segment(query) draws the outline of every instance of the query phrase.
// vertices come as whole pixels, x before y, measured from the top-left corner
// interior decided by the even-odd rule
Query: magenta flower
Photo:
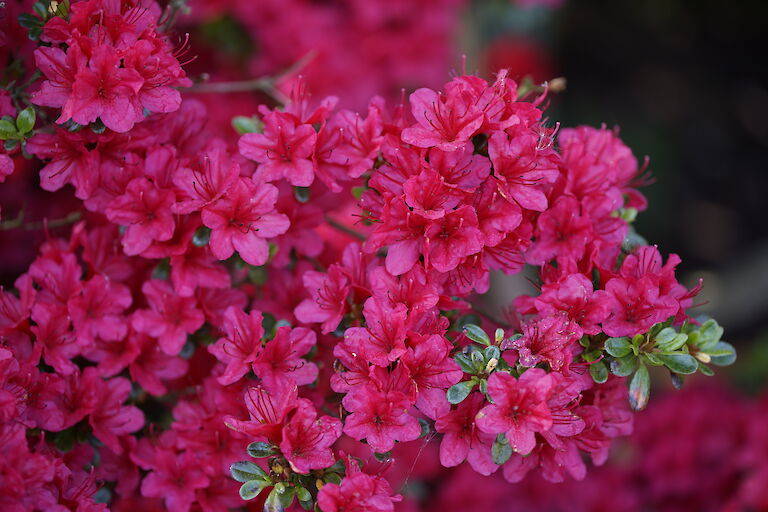
[[[189,511],[195,499],[195,490],[206,488],[209,484],[209,479],[198,463],[193,453],[186,451],[178,454],[170,450],[159,448],[155,450],[152,470],[142,481],[141,494],[148,497],[163,498],[165,504],[168,509],[183,512]]]
[[[488,393],[494,403],[485,407],[476,415],[476,424],[481,431],[491,434],[505,433],[508,441],[513,450],[521,455],[528,455],[536,445],[535,433],[548,430],[552,425],[552,417],[546,402],[552,383],[551,377],[543,370],[535,368],[525,371],[518,380],[508,373],[500,372],[493,373],[488,380]]]
[[[478,227],[477,216],[473,208],[468,205],[464,205],[449,213],[444,217],[431,222],[424,233],[424,249],[425,262],[440,272],[447,272],[457,267],[463,258],[479,252],[483,246],[481,233]]]
[[[250,419],[245,421],[236,418],[230,415],[224,417],[225,424],[231,429],[259,439],[266,439],[273,444],[279,444],[282,438],[283,423],[286,417],[298,404],[298,388],[294,382],[284,379],[275,382],[273,387],[267,388],[261,386],[248,388],[245,394],[245,401]]]
[[[539,318],[526,323],[522,327],[523,336],[509,344],[511,348],[518,349],[520,364],[528,367],[532,367],[545,360],[552,370],[567,373],[570,365],[577,340],[581,337],[577,326],[573,325],[564,313],[558,312],[558,314]],[[501,348],[508,348],[504,343]]]
[[[111,281],[99,273],[84,283],[79,294],[70,298],[67,304],[67,308],[78,337],[78,342],[83,345],[91,345],[97,338],[107,341],[119,340],[125,337],[128,326],[122,312],[133,303],[130,291],[127,286]]]
[[[437,93],[431,89],[421,88],[410,95],[411,113],[418,124],[403,130],[401,136],[403,141],[414,146],[425,148],[434,147],[444,151],[454,151],[463,147],[482,125],[483,121],[483,112],[478,109],[470,95],[464,94],[456,89],[446,93]]]
[[[266,343],[253,360],[252,367],[255,375],[269,384],[279,380],[292,380],[298,385],[305,385],[310,384],[316,380],[318,373],[318,368],[314,363],[301,359],[316,345],[316,336],[315,332],[303,327],[292,328],[285,326],[280,326],[277,330],[274,338]]]
[[[180,194],[181,200],[173,205],[172,209],[175,213],[186,214],[196,211],[218,200],[236,183],[240,173],[240,165],[228,157],[224,147],[213,145],[204,152],[199,162],[194,162],[188,167],[181,167],[174,173],[173,182]]]
[[[175,222],[170,208],[174,201],[174,196],[171,190],[159,188],[154,184],[145,178],[136,178],[129,182],[124,194],[112,201],[106,212],[108,217],[111,221],[127,227],[122,239],[122,244],[127,255],[136,255],[141,253],[149,247],[153,241],[161,242],[170,240],[173,236],[175,228]]]
[[[181,350],[189,334],[193,333],[202,326],[205,320],[203,314],[197,307],[197,302],[194,297],[180,297],[175,294],[170,284],[166,281],[152,279],[144,283],[142,290],[148,301],[150,308],[135,311],[132,318],[132,327],[138,331],[156,338],[163,351],[169,355],[177,355]]]
[[[287,217],[274,211],[274,206],[277,199],[277,188],[268,184],[257,185],[247,180],[241,179],[233,185],[228,194],[204,209],[202,213],[203,223],[212,230],[209,245],[213,254],[220,260],[228,259],[236,249],[246,263],[257,266],[263,265],[267,261],[269,254],[268,244],[265,238],[270,238],[282,234],[288,229],[289,223]]]
[[[303,275],[303,283],[311,298],[303,300],[295,309],[294,313],[299,321],[306,323],[322,323],[321,332],[325,334],[331,332],[337,328],[348,308],[347,297],[350,292],[349,279],[340,266],[334,265],[329,268],[327,273],[312,271],[306,271]]]
[[[588,217],[582,215],[579,202],[571,196],[559,196],[554,205],[539,216],[537,223],[536,240],[526,255],[529,262],[538,265],[543,264],[554,258],[559,262],[580,260],[584,253],[587,244],[593,236],[591,222]]]
[[[317,138],[317,134],[313,126],[306,124],[298,124],[296,119],[293,115],[276,111],[272,111],[264,117],[264,133],[249,133],[242,136],[239,141],[239,150],[242,155],[261,164],[256,171],[255,178],[269,182],[284,178],[288,180],[293,186],[310,186],[314,179],[314,164],[311,158],[314,151]]]
[[[329,483],[324,485],[318,494],[318,503],[323,512],[390,512],[394,510],[394,503],[401,501],[402,497],[394,494],[390,486],[384,478],[370,475],[361,472],[357,472],[345,477],[340,484]]]
[[[225,312],[223,329],[226,336],[218,339],[214,344],[208,346],[208,351],[226,366],[223,374],[218,377],[218,382],[223,385],[229,385],[239,380],[250,370],[250,366],[256,359],[258,354],[262,347],[262,339],[264,335],[262,324],[263,317],[261,313],[255,310],[247,314],[239,308],[229,306]]]
[[[457,406],[455,410],[447,412],[438,418],[435,424],[435,429],[443,435],[439,452],[441,464],[446,467],[453,467],[458,465],[466,459],[475,471],[484,475],[490,475],[499,468],[493,461],[490,451],[496,436],[481,431],[476,425],[475,418],[480,409],[486,402],[482,394],[474,393]]]
[[[345,331],[345,343],[364,356],[366,360],[375,365],[386,366],[391,362],[396,361],[406,351],[405,342],[407,317],[408,313],[406,307],[400,303],[391,308],[385,303],[374,298],[369,298],[365,303],[363,312],[365,317],[367,328],[351,327]]]
[[[279,446],[281,452],[286,458],[294,471],[301,474],[307,474],[314,469],[322,469],[333,465],[335,461],[332,446],[342,433],[342,424],[339,419],[328,416],[318,417],[314,406],[308,400],[300,399],[298,404],[290,419],[283,428],[282,441]]]
[[[135,432],[144,426],[144,414],[138,407],[131,405],[122,405],[131,393],[131,382],[127,379],[118,377],[107,380],[102,380],[98,377],[92,378],[89,373],[90,368],[86,368],[80,381],[80,386],[92,386],[97,395],[93,410],[90,414],[88,420],[93,430],[93,434],[111,450],[117,454],[122,453],[122,447],[119,441],[119,437]]]
[[[436,419],[446,413],[450,408],[446,395],[446,389],[460,381],[463,375],[462,370],[450,356],[451,344],[441,335],[432,335],[424,338],[413,348],[409,348],[401,357],[402,364],[407,368],[411,378],[416,385],[417,392],[416,407],[430,418]]]

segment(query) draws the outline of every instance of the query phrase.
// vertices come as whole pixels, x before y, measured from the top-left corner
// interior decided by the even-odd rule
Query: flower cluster
[[[664,262],[657,248],[637,241],[630,223],[646,202],[638,190],[644,170],[615,132],[605,129],[548,127],[542,108],[546,93],[521,87],[502,70],[492,83],[468,74],[454,78],[440,91],[421,88],[409,95],[409,106],[374,98],[363,114],[336,108],[336,98],[314,101],[303,85],[295,86],[286,105],[260,106],[257,116],[234,119],[240,138],[235,144],[206,125],[206,107],[178,90],[190,84],[168,30],[176,11],[142,1],[81,0],[77,2],[37,3],[23,21],[38,46],[32,49],[39,76],[10,94],[25,107],[20,110],[1,98],[3,140],[36,163],[44,191],[73,188],[82,218],[65,237],[50,236],[12,289],[0,291],[0,505],[12,511],[41,508],[223,510],[251,500],[274,511],[298,504],[306,509],[390,511],[402,498],[380,472],[403,451],[438,437],[441,466],[468,465],[484,477],[498,471],[515,483],[534,470],[551,482],[586,477],[585,453],[599,466],[605,461],[613,438],[631,433],[633,408],[642,410],[649,398],[649,366],[666,366],[679,386],[682,376],[732,362],[735,356],[715,321],[697,321],[686,315],[698,288],[687,290],[675,278],[676,255]],[[537,269],[538,295],[519,297],[509,321],[480,320],[476,295],[489,291],[491,270],[515,275],[527,264]],[[254,460],[238,461],[246,451]]]

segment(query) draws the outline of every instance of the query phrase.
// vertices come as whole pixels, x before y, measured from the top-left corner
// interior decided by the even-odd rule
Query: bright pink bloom
[[[219,383],[223,385],[229,385],[241,379],[250,369],[251,364],[256,360],[258,354],[262,347],[262,339],[264,335],[262,324],[263,317],[259,311],[251,311],[249,315],[238,308],[230,306],[225,313],[223,330],[227,337],[220,338],[213,344],[208,346],[208,351],[227,366],[224,372],[218,379]]]
[[[298,124],[294,116],[274,110],[264,117],[264,133],[249,133],[242,136],[239,142],[239,148],[242,155],[261,164],[256,171],[255,178],[269,182],[284,178],[288,180],[292,185],[306,187],[312,184],[314,177],[314,164],[311,158],[317,139],[317,134],[313,126],[306,124]]]
[[[102,275],[96,275],[84,283],[79,294],[72,297],[67,304],[68,311],[77,334],[79,343],[83,345],[92,344],[96,338],[108,341],[121,340],[125,335],[128,328],[126,318],[121,314],[133,303],[130,291],[126,286],[112,281]]]
[[[170,450],[159,448],[155,450],[152,471],[142,480],[141,491],[142,495],[149,497],[163,498],[166,506],[169,510],[177,510],[181,512],[187,512],[195,500],[195,489],[206,488],[209,484],[209,479],[201,468],[192,452],[186,451],[178,454]]]
[[[478,429],[474,419],[486,401],[481,393],[473,393],[458,405],[456,409],[448,412],[438,418],[435,424],[435,429],[443,435],[440,447],[440,463],[446,467],[453,467],[458,465],[466,459],[474,470],[484,475],[491,475],[499,467],[492,461],[491,450],[495,438],[494,434],[485,433]]]
[[[241,178],[230,190],[227,195],[205,208],[202,213],[203,223],[212,230],[209,245],[213,254],[220,260],[228,259],[236,249],[246,263],[257,266],[263,265],[267,261],[269,254],[267,239],[285,233],[289,225],[288,219],[284,214],[275,213],[274,208],[278,191],[274,186],[267,184],[258,185]]]
[[[193,333],[202,326],[205,320],[203,314],[197,307],[197,302],[194,297],[179,297],[167,281],[153,279],[144,283],[142,289],[151,309],[141,309],[134,312],[132,319],[132,326],[136,330],[157,338],[160,346],[168,355],[177,355],[181,350],[189,334]]]
[[[403,130],[401,135],[404,142],[423,148],[435,147],[444,151],[454,151],[463,147],[482,125],[483,115],[469,95],[456,91],[444,93],[437,93],[431,89],[421,88],[410,95],[411,113],[418,124]]]
[[[607,335],[615,337],[626,336],[633,336],[637,334],[647,332],[653,324],[664,321],[678,312],[679,304],[673,297],[660,295],[658,287],[649,276],[638,279],[615,278],[608,281],[605,287],[606,292],[610,294],[614,300],[614,305],[610,316],[603,323],[603,330]]]
[[[325,512],[390,512],[394,510],[394,502],[398,502],[402,499],[400,495],[394,495],[390,485],[383,478],[366,474],[361,472],[357,472],[345,477],[340,484],[329,483],[324,485],[318,494],[318,503],[321,509]]]
[[[199,162],[194,162],[188,167],[182,167],[176,171],[173,177],[173,182],[181,194],[181,201],[173,205],[172,212],[184,214],[199,210],[221,198],[232,186],[236,181],[240,173],[240,165],[228,157],[224,147],[214,143],[202,155]]]
[[[437,335],[425,336],[414,348],[409,348],[401,357],[402,364],[407,368],[411,378],[416,385],[417,391],[416,407],[430,418],[436,419],[446,413],[450,408],[446,395],[446,389],[460,381],[463,375],[462,370],[450,356],[451,345],[443,336]]]
[[[316,345],[316,335],[314,331],[302,327],[292,328],[285,326],[280,326],[277,331],[274,338],[266,343],[253,360],[252,365],[254,374],[261,379],[270,387],[274,386],[274,382],[280,380],[292,380],[298,385],[305,385],[310,384],[316,380],[318,373],[317,365],[302,358]]]
[[[407,317],[408,313],[406,307],[400,303],[391,308],[385,303],[370,297],[365,303],[363,312],[365,317],[367,328],[353,327],[346,330],[344,337],[347,344],[362,355],[368,361],[375,365],[386,366],[391,362],[395,361],[406,351],[405,342]]]
[[[517,349],[519,353],[519,361],[523,366],[532,367],[545,360],[552,370],[566,373],[573,357],[577,341],[580,337],[578,327],[572,324],[564,313],[559,312],[550,316],[542,317],[526,323],[522,327],[523,336],[510,344],[511,347]],[[502,348],[508,348],[504,344]]]
[[[103,381],[99,378],[96,383],[89,376],[90,367],[85,369],[80,385],[93,385],[98,397],[88,420],[93,430],[93,434],[111,450],[117,454],[123,453],[118,437],[136,432],[144,426],[144,414],[138,407],[123,404],[130,394],[131,390],[131,382],[127,379],[118,377]]]
[[[484,407],[476,416],[477,427],[484,432],[492,434],[505,433],[508,441],[513,450],[521,455],[528,455],[536,445],[535,433],[548,430],[552,425],[552,417],[546,402],[552,383],[551,377],[542,369],[534,368],[525,371],[518,379],[507,373],[495,371],[488,380],[488,393],[494,403]]]
[[[347,276],[340,266],[332,264],[327,273],[312,271],[306,271],[303,275],[303,282],[311,298],[305,299],[295,308],[295,315],[298,320],[305,323],[322,323],[321,332],[325,334],[331,332],[337,328],[348,308],[347,297],[350,291],[349,280]]]
[[[314,406],[308,400],[300,399],[298,404],[290,419],[283,428],[282,441],[280,445],[281,452],[287,459],[293,470],[301,474],[308,474],[311,469],[323,469],[334,464],[335,460],[332,446],[342,433],[342,424],[339,419],[328,416],[318,417]]]
[[[161,189],[145,178],[137,178],[129,182],[124,194],[112,201],[106,212],[108,217],[111,221],[127,227],[122,240],[126,254],[131,255],[139,254],[148,248],[153,241],[163,242],[171,239],[175,229],[175,222],[170,208],[174,201],[173,191],[166,189]]]
[[[292,381],[286,379],[275,382],[275,386],[268,388],[262,386],[256,387],[249,387],[245,395],[245,402],[249,415],[249,420],[243,421],[228,415],[224,419],[226,425],[233,430],[244,433],[258,439],[265,439],[274,444],[279,444],[282,438],[282,429],[285,418],[298,404],[298,388]]]
[[[465,205],[430,223],[424,234],[424,251],[425,261],[431,266],[440,272],[447,272],[457,267],[463,258],[476,253],[482,249],[482,235],[478,228],[478,222],[476,213],[470,206]]]
[[[586,245],[593,236],[590,219],[581,215],[579,202],[571,196],[560,196],[550,208],[539,216],[537,223],[536,240],[526,255],[529,262],[540,266],[552,259],[557,259],[558,262],[577,262],[584,254]]]

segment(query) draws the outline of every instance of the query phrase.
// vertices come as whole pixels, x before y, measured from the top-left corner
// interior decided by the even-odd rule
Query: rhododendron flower
[[[483,121],[483,114],[477,107],[470,95],[457,91],[450,91],[440,95],[431,89],[421,88],[410,95],[411,113],[418,124],[403,130],[402,135],[404,141],[415,146],[424,148],[435,147],[444,151],[454,151],[463,147],[481,126]]]
[[[521,455],[528,455],[536,445],[535,433],[548,430],[552,425],[552,417],[546,402],[552,383],[551,377],[539,368],[533,368],[524,372],[518,379],[509,374],[502,372],[493,373],[488,381],[488,393],[494,403],[484,407],[476,416],[476,422],[479,429],[490,434],[505,433],[512,449]]]
[[[315,408],[309,401],[302,399],[298,404],[290,419],[284,426],[280,450],[285,455],[293,470],[299,473],[306,474],[313,469],[322,469],[333,465],[335,460],[331,446],[341,436],[342,426],[341,420],[327,416],[318,417]]]
[[[246,180],[241,179],[232,186],[228,194],[203,210],[202,215],[203,223],[212,230],[210,238],[210,247],[213,254],[220,260],[228,259],[236,249],[241,257],[249,264],[259,266],[267,261],[269,254],[268,244],[265,238],[270,238],[284,233],[288,228],[288,220],[285,215],[274,212],[274,206],[277,199],[277,188],[268,184],[256,185]]]
[[[261,379],[268,383],[272,383],[281,380],[292,380],[298,385],[305,385],[313,383],[319,373],[316,365],[302,358],[316,345],[316,336],[314,331],[300,327],[291,330],[287,325],[278,328],[274,338],[266,343],[253,360],[252,367],[255,374]]]
[[[226,364],[225,372],[217,378],[221,385],[229,385],[239,380],[250,370],[251,364],[255,361],[262,347],[262,339],[264,335],[262,324],[263,318],[261,312],[253,311],[247,314],[238,308],[231,306],[226,309],[224,320],[224,330],[226,337],[219,338],[216,342],[208,347],[208,351],[220,361]]]
[[[489,475],[498,469],[491,456],[491,448],[496,436],[483,432],[476,425],[475,418],[485,402],[484,397],[478,393],[473,393],[458,406],[458,408],[439,417],[435,424],[436,430],[443,434],[440,449],[440,463],[447,467],[457,466],[466,459],[474,470],[484,475]]]
[[[257,438],[265,438],[274,443],[280,443],[283,420],[298,404],[297,396],[298,388],[294,382],[287,380],[279,380],[270,388],[260,387],[249,387],[245,395],[245,402],[251,419],[243,421],[230,416],[225,416],[225,422],[228,427],[236,431],[241,432]]]

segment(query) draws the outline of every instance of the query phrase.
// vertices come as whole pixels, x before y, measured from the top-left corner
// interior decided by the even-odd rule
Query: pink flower
[[[173,182],[181,196],[181,201],[173,205],[172,210],[175,213],[187,214],[209,205],[221,198],[236,182],[240,173],[240,165],[228,157],[224,147],[217,145],[213,145],[201,155],[200,162],[194,162],[188,167],[182,167],[174,173]]]
[[[178,454],[170,450],[159,448],[155,450],[152,471],[142,480],[141,490],[142,496],[163,498],[166,506],[169,510],[177,510],[181,512],[187,512],[195,500],[195,489],[206,488],[209,484],[209,479],[197,462],[193,453],[188,451]]]
[[[167,281],[153,279],[144,283],[142,290],[145,295],[151,309],[141,309],[134,312],[132,319],[133,328],[156,338],[163,351],[169,355],[177,355],[181,350],[189,334],[193,333],[203,325],[205,319],[202,313],[197,307],[197,302],[194,297],[187,298],[178,296]]]
[[[202,213],[203,223],[212,230],[209,245],[213,254],[220,260],[228,259],[236,249],[246,263],[257,266],[263,265],[267,261],[269,254],[268,244],[265,239],[280,235],[288,229],[289,223],[285,215],[274,212],[274,206],[277,199],[277,188],[268,184],[256,185],[246,179],[240,179],[232,187],[226,196],[205,208]]]
[[[603,331],[611,337],[629,336],[647,332],[653,324],[664,321],[678,312],[680,304],[672,297],[660,295],[658,287],[649,276],[638,279],[615,278],[608,281],[605,287],[606,292],[610,294],[614,300],[614,306],[610,315],[603,323]]]
[[[67,304],[68,311],[77,334],[79,343],[83,345],[91,345],[96,338],[108,341],[120,340],[126,335],[128,325],[122,314],[124,310],[130,306],[132,302],[130,291],[125,285],[111,281],[102,275],[98,274],[84,283],[79,294],[72,297]]]
[[[136,97],[144,82],[140,74],[133,69],[120,67],[121,60],[116,51],[108,46],[100,45],[95,47],[88,64],[78,70],[72,89],[71,118],[79,124],[86,125],[100,118],[106,127],[116,132],[127,132],[144,117]],[[60,118],[56,121],[62,123],[69,119]]]
[[[245,401],[250,420],[243,421],[228,415],[224,417],[225,424],[231,429],[259,439],[266,439],[273,444],[280,444],[282,437],[282,429],[285,418],[298,404],[298,389],[295,383],[286,379],[275,382],[273,387],[267,388],[262,386],[256,387],[249,387],[245,395]]]
[[[581,337],[577,327],[572,324],[564,313],[557,312],[560,314],[538,318],[523,325],[523,336],[510,344],[511,347],[517,349],[519,353],[519,362],[524,366],[533,367],[543,360],[547,362],[552,370],[566,373],[573,357],[573,353],[577,340]],[[504,344],[501,348],[508,348]]]
[[[294,471],[301,474],[308,474],[311,469],[323,469],[334,464],[335,460],[331,447],[342,434],[342,424],[339,419],[328,416],[322,416],[318,418],[316,409],[309,400],[301,399],[298,404],[290,419],[283,428],[282,441],[280,445],[280,451],[286,458]]]
[[[435,424],[435,429],[443,435],[440,447],[440,463],[446,467],[453,467],[458,465],[466,459],[474,470],[484,475],[491,475],[498,467],[493,461],[491,454],[491,449],[496,437],[492,434],[486,433],[477,428],[475,417],[485,402],[483,395],[479,393],[473,393],[457,406],[455,410],[447,412],[438,418]]]
[[[311,158],[317,139],[317,134],[313,126],[306,124],[298,124],[294,116],[274,110],[264,117],[264,133],[249,133],[242,136],[239,142],[239,148],[242,155],[261,164],[256,171],[255,178],[269,182],[284,178],[288,180],[292,185],[306,187],[312,184],[314,177],[314,164]]]
[[[399,502],[402,498],[398,495],[394,495],[390,486],[383,478],[369,475],[361,472],[357,472],[345,477],[340,484],[329,483],[324,485],[318,494],[318,503],[323,512],[390,512],[394,510],[394,502]]]
[[[463,375],[462,370],[450,356],[451,344],[443,337],[439,335],[426,336],[413,348],[409,348],[401,357],[402,364],[407,368],[411,378],[416,385],[417,391],[416,407],[430,418],[435,419],[446,413],[450,408],[446,395],[446,389],[460,381]]]
[[[404,142],[421,148],[435,147],[444,151],[454,151],[463,147],[482,125],[483,121],[483,113],[478,109],[470,95],[461,93],[455,90],[444,94],[439,94],[430,89],[420,88],[410,95],[411,112],[418,124],[403,130],[401,137]]]
[[[431,222],[425,231],[425,261],[431,266],[440,272],[447,272],[457,267],[463,258],[478,252],[482,249],[482,235],[478,228],[477,214],[469,205],[464,205],[448,214],[444,217]]]
[[[93,430],[93,434],[111,450],[117,454],[122,453],[122,447],[119,442],[119,437],[135,432],[144,426],[144,414],[139,408],[132,405],[122,405],[131,392],[131,382],[127,379],[119,377],[103,381],[99,377],[91,378],[90,373],[91,368],[86,368],[79,385],[92,385],[97,393],[97,399],[88,420]]]
[[[131,255],[139,254],[148,248],[153,241],[163,242],[171,239],[175,229],[175,223],[170,208],[174,201],[173,191],[166,189],[161,189],[145,178],[136,178],[129,182],[124,194],[112,201],[106,212],[109,219],[113,222],[127,226],[122,241],[126,254]]]
[[[385,303],[370,297],[365,303],[363,312],[366,320],[367,328],[351,327],[345,331],[345,343],[364,356],[367,361],[379,366],[386,366],[391,362],[396,361],[406,350],[405,343],[407,315],[407,308],[400,303],[391,308]]]
[[[231,306],[226,309],[224,320],[224,330],[226,337],[220,338],[212,345],[208,345],[208,351],[220,361],[226,364],[225,372],[217,378],[221,385],[229,385],[239,380],[250,370],[250,366],[257,358],[258,354],[262,347],[262,338],[264,334],[262,326],[262,314],[257,311],[251,311],[248,315],[238,308]]]
[[[406,395],[398,391],[394,391],[387,393],[380,391],[373,385],[364,385],[356,388],[354,392],[346,395],[343,400],[344,408],[353,413],[345,420],[344,433],[357,440],[366,439],[367,444],[376,452],[383,453],[392,449],[396,441],[410,441],[418,438],[421,432],[421,428],[416,418],[407,413],[413,403]]]
[[[532,368],[524,372],[518,379],[505,372],[494,372],[488,380],[488,393],[493,403],[484,407],[476,416],[477,427],[484,432],[492,434],[505,433],[508,441],[513,450],[521,455],[528,455],[536,445],[535,433],[548,430],[552,425],[552,418],[546,402],[552,383],[551,377],[542,369]]]
[[[558,262],[577,262],[583,255],[587,244],[593,236],[590,219],[581,215],[579,202],[571,196],[560,196],[550,208],[539,216],[537,223],[536,240],[526,255],[529,262],[536,265],[541,265],[552,259],[557,259]]]
[[[303,282],[311,298],[305,299],[295,308],[295,315],[298,320],[305,323],[322,323],[321,329],[323,334],[331,332],[337,328],[347,310],[347,297],[350,291],[349,279],[340,266],[332,264],[327,273],[312,271],[306,271],[303,275]]]
[[[318,373],[317,367],[314,363],[301,359],[316,345],[316,336],[314,331],[301,327],[292,329],[286,326],[281,326],[277,330],[274,338],[266,343],[253,360],[252,367],[255,375],[270,385],[278,380],[292,380],[298,385],[305,385],[310,384],[316,380]]]

